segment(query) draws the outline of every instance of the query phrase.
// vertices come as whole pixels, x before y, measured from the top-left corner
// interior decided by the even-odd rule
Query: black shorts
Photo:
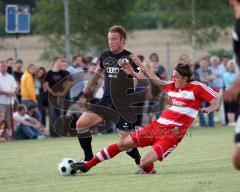
[[[116,127],[120,130],[127,131],[134,131],[135,127],[135,123],[129,122],[123,117],[121,115],[116,109],[113,104],[111,98],[112,97],[104,97],[98,101],[94,104],[93,104],[89,107],[89,111],[91,111],[97,114],[103,118],[105,122],[105,123],[112,122],[116,123]]]

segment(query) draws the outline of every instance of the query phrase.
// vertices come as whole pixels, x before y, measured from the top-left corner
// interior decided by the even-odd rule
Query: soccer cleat
[[[150,172],[145,172],[141,167],[134,173],[137,174],[156,174],[157,173],[156,169],[153,168]]]
[[[70,165],[73,170],[75,171],[79,171],[84,173],[89,171],[89,168],[86,167],[85,163],[81,162],[76,162],[78,163],[73,163]]]

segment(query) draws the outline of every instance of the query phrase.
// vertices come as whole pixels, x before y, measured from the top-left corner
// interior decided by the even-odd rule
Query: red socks
[[[154,164],[152,163],[150,164],[146,167],[142,168],[144,172],[149,173],[152,171],[153,171],[154,167]]]
[[[101,162],[105,160],[110,159],[117,155],[117,154],[121,152],[117,144],[113,144],[111,145],[106,148],[105,148],[99,152],[94,156],[92,160],[89,161],[85,164],[89,169]]]

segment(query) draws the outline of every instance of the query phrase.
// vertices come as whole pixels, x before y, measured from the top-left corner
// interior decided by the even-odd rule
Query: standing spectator
[[[155,73],[160,79],[165,80],[167,79],[167,76],[165,68],[161,65],[159,63],[159,58],[157,54],[156,53],[152,53],[149,57],[150,63],[152,67],[155,72]]]
[[[21,96],[22,104],[28,107],[31,106],[38,106],[37,99],[35,92],[35,80],[33,76],[35,72],[36,68],[34,64],[30,64],[27,69],[22,76],[21,81],[21,87],[20,85],[21,91]],[[37,109],[35,116],[36,119],[41,122],[41,113]]]
[[[13,71],[14,62],[13,58],[9,58],[6,60],[7,66],[7,72],[12,75]]]
[[[67,84],[65,84],[62,80],[69,76],[69,72],[60,69],[63,69],[63,65],[65,65],[66,61],[65,57],[60,56],[53,58],[53,65],[52,69],[47,72],[46,77],[44,81],[44,86],[50,95],[48,98],[53,98],[54,96],[54,101],[49,102],[49,113],[50,123],[49,130],[50,136],[54,137],[58,137],[59,136],[55,128],[55,121],[62,115],[64,115],[63,108],[63,101],[60,100],[61,98],[65,93],[67,89]],[[57,109],[51,102],[53,102],[58,105]]]
[[[48,103],[47,92],[43,85],[46,74],[46,71],[44,67],[40,67],[36,70],[35,75],[35,92],[37,97],[38,105],[39,110],[41,114],[41,122],[45,127],[46,125],[46,107],[48,107]]]
[[[210,66],[209,68],[213,71],[211,72],[215,75],[215,79],[210,83],[210,87],[214,89],[219,91],[219,96],[223,96],[222,95],[225,85],[224,86],[223,76],[224,72],[226,71],[225,66],[219,64],[220,60],[219,61],[219,57],[215,56],[212,56],[210,59]],[[221,104],[219,111],[219,118],[221,126],[226,124],[225,113],[223,101],[222,99],[220,100]]]
[[[72,65],[70,65],[67,69],[67,70],[70,74],[75,85],[70,89],[70,97],[74,102],[78,97],[79,95],[82,91],[84,87],[83,77],[85,73],[85,72],[82,66],[83,66],[83,60],[81,56],[77,55],[74,55],[72,59]]]
[[[82,60],[82,66],[85,72],[87,72],[93,59],[93,57],[91,56],[87,56],[89,57],[84,57]]]
[[[13,130],[12,116],[12,106],[14,103],[14,99],[16,95],[17,89],[17,84],[13,76],[7,73],[7,63],[3,61],[0,61],[0,102],[0,110],[5,114],[5,118],[7,122],[11,127]]]
[[[101,78],[100,77],[92,87],[94,93],[93,98],[91,101],[91,103],[94,103],[101,99],[103,97],[104,89],[104,75],[102,75]],[[99,63],[98,64],[98,59],[94,59],[89,65],[88,71],[84,77],[84,81],[87,82],[90,78],[91,80],[93,76],[95,71],[96,70]]]
[[[224,69],[226,70],[227,66],[227,62],[228,63],[230,59],[229,56],[225,55],[223,55],[221,59],[221,61],[220,66]]]
[[[215,77],[212,73],[212,72],[208,67],[208,60],[206,58],[202,58],[200,61],[200,67],[197,71],[198,75],[199,75],[200,81],[201,82],[208,86]],[[205,114],[204,113],[200,111],[199,114],[199,119],[201,128],[202,127],[211,126],[209,127],[214,127],[214,116],[213,112],[208,113],[208,125],[205,118]],[[208,106],[207,102],[202,102],[202,106],[203,108]]]
[[[17,97],[18,103],[21,103],[21,95],[20,86],[21,78],[23,74],[22,70],[20,69],[22,69],[22,65],[23,63],[21,59],[18,59],[15,64],[13,70],[13,75],[17,83],[18,87]]]
[[[229,61],[226,67],[227,67],[227,71],[224,74],[223,79],[224,77],[224,81],[226,88],[226,90],[228,90],[236,79],[237,78],[237,74],[235,73],[235,69],[233,61]],[[233,101],[231,102],[225,102],[226,110],[227,115],[228,125],[235,126],[235,115],[237,110],[238,104],[238,102],[237,101]]]

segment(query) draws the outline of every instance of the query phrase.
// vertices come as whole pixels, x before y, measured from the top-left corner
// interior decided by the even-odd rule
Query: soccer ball
[[[58,166],[58,170],[60,174],[60,175],[65,176],[70,176],[75,174],[77,172],[73,170],[72,169],[70,165],[73,163],[77,163],[76,162],[74,159],[70,158],[64,158],[59,164]]]

